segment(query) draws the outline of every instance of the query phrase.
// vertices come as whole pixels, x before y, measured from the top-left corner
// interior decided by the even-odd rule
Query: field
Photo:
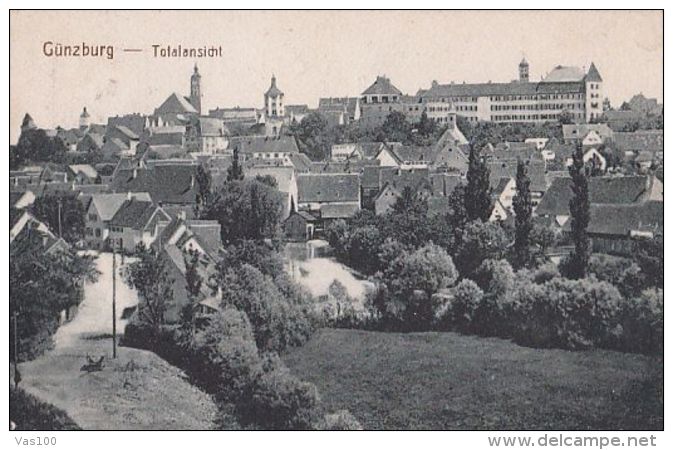
[[[407,334],[325,329],[318,332],[304,347],[295,350],[284,358],[294,374],[317,385],[323,400],[329,410],[349,409],[367,429],[446,429],[453,430],[564,429],[580,430],[589,429],[663,429],[663,383],[661,362],[641,355],[596,350],[579,352],[533,349],[519,346],[505,340],[467,336],[451,333],[413,333]]]

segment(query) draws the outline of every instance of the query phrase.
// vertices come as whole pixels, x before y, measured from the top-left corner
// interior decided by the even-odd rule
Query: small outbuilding
[[[285,237],[290,241],[297,242],[305,242],[314,238],[315,229],[317,218],[305,211],[293,211],[285,221],[284,224]]]

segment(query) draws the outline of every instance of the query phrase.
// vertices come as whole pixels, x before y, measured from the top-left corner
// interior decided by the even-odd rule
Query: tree
[[[334,131],[328,125],[327,119],[321,114],[317,112],[313,112],[304,117],[299,124],[292,124],[290,127],[290,132],[298,141],[303,152],[313,160],[318,161],[329,159],[332,144],[336,142],[336,137]]]
[[[412,329],[425,329],[431,324],[434,314],[432,302],[432,297],[441,289],[453,286],[458,278],[458,274],[451,258],[444,249],[434,244],[430,243],[412,252],[403,252],[384,272],[383,279],[390,294],[390,300],[383,315],[390,315],[391,311],[402,323],[405,328]]]
[[[408,245],[416,248],[419,247],[428,241],[431,234],[431,224],[428,220],[428,202],[424,195],[420,192],[415,192],[407,185],[398,197],[382,223],[383,231],[384,236],[391,237],[404,245]]]
[[[186,340],[190,341],[194,332],[195,322],[195,311],[196,303],[200,294],[203,283],[203,279],[198,270],[200,262],[200,256],[198,252],[194,250],[190,250],[188,255],[183,256],[185,264],[185,275],[186,287],[188,298],[188,303],[182,308],[180,318],[181,326],[181,330]]]
[[[138,291],[139,297],[138,318],[141,323],[148,326],[154,333],[154,338],[158,337],[161,327],[165,322],[165,314],[169,305],[173,300],[173,286],[174,280],[169,276],[166,259],[153,248],[148,248],[141,244],[137,247],[136,255],[138,259],[127,267],[126,280],[129,285]]]
[[[567,276],[573,279],[582,278],[586,276],[590,255],[590,242],[587,231],[590,219],[590,208],[588,179],[583,159],[583,152],[581,143],[578,143],[573,154],[573,161],[569,169],[572,180],[572,186],[573,196],[569,202],[570,216],[571,238],[574,245],[574,249],[564,266]]]
[[[198,218],[202,211],[207,208],[207,206],[212,196],[212,177],[210,173],[202,164],[197,167],[196,178],[195,180],[198,187],[196,198],[195,213]]]
[[[238,145],[236,145],[233,150],[232,164],[227,170],[227,178],[226,178],[228,182],[235,181],[240,181],[244,179],[243,169],[240,163],[239,156],[240,151]]]
[[[530,180],[528,176],[526,167],[523,161],[519,160],[517,164],[516,185],[516,194],[513,200],[513,205],[515,216],[515,234],[513,262],[515,269],[526,267],[531,263],[530,246],[530,236],[532,228],[532,223],[531,219],[532,213],[532,205],[530,191]]]
[[[502,259],[509,243],[509,241],[506,233],[498,223],[474,221],[467,224],[464,230],[455,260],[458,270],[463,277],[471,277],[474,272],[482,263],[485,259]]]
[[[402,112],[394,111],[388,114],[378,133],[377,140],[384,142],[399,142],[406,143],[411,132],[411,125],[407,120],[405,115]]]
[[[470,221],[479,219],[486,222],[490,217],[492,208],[490,182],[489,181],[489,170],[484,159],[481,155],[477,147],[473,145],[470,149],[467,176],[467,185],[465,191],[465,210]]]
[[[31,129],[22,132],[13,153],[14,157],[9,160],[16,166],[30,162],[62,162],[64,159],[68,150],[62,140],[56,137],[48,136],[44,129]]]
[[[56,253],[45,254],[43,245],[42,236],[38,230],[31,228],[28,233],[19,234],[10,247],[9,262],[9,289],[10,325],[15,312],[17,316],[18,346],[18,361],[32,359],[51,347],[52,343],[51,337],[58,327],[61,312],[80,303],[83,297],[82,288],[84,282],[94,282],[99,274],[93,265],[94,258],[89,256],[79,256],[74,250],[67,250]],[[10,326],[10,343],[14,343],[14,327]],[[10,344],[10,356],[14,357],[14,346]]]
[[[246,239],[257,240],[277,238],[282,211],[282,201],[278,191],[265,184],[255,180],[241,180],[226,183],[218,190],[208,208],[204,212],[203,217],[207,219],[216,220],[220,223],[222,241],[227,244]]]
[[[60,233],[64,240],[70,243],[74,243],[84,238],[85,222],[85,212],[84,207],[80,201],[74,196],[64,196],[49,195],[37,197],[31,208],[36,218],[46,223],[51,230],[55,230],[57,234]]]

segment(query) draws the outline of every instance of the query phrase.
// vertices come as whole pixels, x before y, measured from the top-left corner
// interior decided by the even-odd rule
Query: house
[[[107,128],[112,128],[122,126],[138,136],[142,136],[149,122],[146,116],[136,113],[128,114],[120,116],[108,117]]]
[[[141,200],[132,198],[129,200],[125,200],[109,222],[109,244],[115,248],[120,249],[128,253],[133,253],[138,245],[142,244],[148,247],[157,239],[159,229],[158,225],[160,221],[170,221],[171,219],[162,209],[161,207],[151,201]]]
[[[376,157],[382,167],[390,167],[402,169],[417,169],[428,168],[435,165],[438,155],[442,149],[435,146],[420,147],[418,146],[406,146],[396,143],[387,145]]]
[[[330,154],[333,161],[344,161],[351,158],[357,151],[359,144],[355,143],[347,143],[343,144],[336,144],[332,145]]]
[[[360,100],[358,97],[338,97],[336,98],[320,98],[318,105],[318,112],[327,118],[333,116],[331,117],[339,116],[345,125],[359,120],[361,115]]]
[[[492,183],[491,188],[491,197],[493,204],[493,209],[489,221],[506,221],[513,213],[512,207],[513,205],[513,199],[516,194],[516,183],[514,178],[508,177],[501,177],[496,183]]]
[[[197,175],[198,165],[191,161],[187,163],[149,165],[145,167],[135,167],[123,169],[116,169],[110,188],[111,192],[148,192],[154,202],[164,205],[192,205],[196,203],[198,190]]]
[[[287,218],[296,207],[297,203],[298,195],[297,179],[294,168],[291,165],[287,167],[254,167],[246,169],[246,176],[250,178],[269,176],[273,177],[276,181],[278,190],[282,195],[283,202],[282,219]]]
[[[138,192],[140,193],[120,193],[116,194],[112,193],[96,194],[84,196],[85,220],[85,241],[90,248],[101,250],[107,248],[107,240],[109,236],[110,221],[125,202],[132,198],[144,201],[152,201],[148,193]]]
[[[77,184],[96,184],[96,182],[100,180],[98,176],[98,173],[95,168],[88,164],[78,164],[74,165],[70,165],[67,167],[68,175],[68,179],[75,182]]]
[[[49,229],[47,225],[37,219],[26,209],[10,208],[10,244],[25,230],[35,230],[50,236],[53,238],[54,236]]]
[[[25,209],[32,205],[34,202],[36,197],[34,193],[28,190],[29,191],[10,191],[10,208],[15,208],[20,210]]]
[[[135,155],[138,144],[140,140],[139,136],[128,128],[122,125],[117,125],[119,126],[108,127],[105,136],[105,142],[102,148],[103,153],[107,155],[127,156],[131,156]]]
[[[549,140],[549,138],[526,138],[523,142],[527,144],[531,144],[535,145],[536,149],[539,151],[545,150],[544,149]]]
[[[219,222],[209,220],[189,220],[179,217],[168,222],[160,221],[158,227],[158,237],[152,245],[166,262],[166,267],[169,277],[174,280],[173,286],[173,297],[167,303],[165,318],[170,323],[177,322],[185,305],[191,300],[187,288],[187,268],[186,261],[194,256],[198,258],[196,269],[199,276],[204,280],[196,300],[201,302],[214,297],[219,299],[219,295],[214,296],[207,282],[210,277],[215,274],[217,258],[222,244]],[[212,306],[216,309],[220,301],[216,301]]]
[[[663,183],[654,176],[604,176],[602,177],[590,177],[588,186],[590,204],[605,204],[620,205],[642,203],[649,201],[656,201],[663,202]],[[557,225],[562,227],[570,217],[569,202],[572,197],[572,179],[568,177],[559,177],[553,179],[552,183],[535,210],[535,214],[539,216],[546,216],[554,220]]]
[[[590,221],[587,229],[587,233],[592,243],[592,251],[596,253],[604,253],[622,256],[632,256],[638,240],[651,240],[657,235],[663,235],[664,217],[664,206],[662,201],[647,201],[638,203],[622,204],[590,204]],[[570,233],[570,221],[567,221],[562,228],[565,233]]]
[[[663,130],[640,130],[633,132],[614,132],[614,145],[628,156],[629,154],[633,155],[643,151],[651,151],[655,156],[662,157],[664,149],[663,144],[664,143]]]
[[[599,145],[613,139],[613,130],[603,123],[594,124],[588,123],[583,123],[581,124],[566,124],[562,125],[563,139],[565,143],[574,144],[580,141],[584,141],[589,133],[593,131],[591,140],[599,140],[598,144],[591,144],[594,145]]]
[[[307,104],[300,105],[285,105],[285,112],[288,117],[289,123],[295,122],[300,124],[303,118],[310,114],[310,110]]]
[[[229,132],[221,119],[208,117],[193,117],[190,122],[186,127],[185,136],[185,146],[188,151],[212,154],[224,151],[229,146],[228,138]]]
[[[525,161],[527,172],[530,182],[531,201],[534,208],[540,203],[543,196],[547,190],[547,182],[545,174],[545,165],[544,161],[530,161]],[[515,160],[505,160],[503,161],[491,161],[487,163],[490,173],[489,180],[491,187],[496,187],[502,178],[511,178],[516,179],[516,175],[518,162]]]
[[[80,153],[89,153],[102,151],[104,144],[104,134],[96,133],[92,131],[88,131],[77,144],[76,151]]]
[[[318,219],[312,215],[305,211],[292,211],[283,224],[286,240],[293,242],[305,242],[313,239]]]
[[[430,198],[433,194],[433,189],[428,170],[413,170],[383,169],[380,173],[380,180],[381,186],[380,191],[374,199],[374,210],[377,215],[381,215],[387,213],[401,195],[404,188],[409,188],[416,195],[421,195],[425,198]]]
[[[255,136],[231,137],[229,144],[229,150],[233,151],[238,146],[239,154],[243,160],[254,158],[269,159],[283,159],[291,157],[292,155],[299,154],[299,150],[295,138],[291,136],[280,135],[275,137],[267,136]]]
[[[349,218],[359,211],[361,206],[360,176],[357,174],[332,173],[328,174],[301,174],[297,176],[298,196],[298,210],[310,212],[320,217],[323,227],[325,222],[341,218]]]
[[[233,108],[218,108],[209,111],[209,116],[220,119],[224,122],[225,125],[236,127],[248,128],[259,123],[260,119],[260,115],[256,108],[243,108],[238,106]]]

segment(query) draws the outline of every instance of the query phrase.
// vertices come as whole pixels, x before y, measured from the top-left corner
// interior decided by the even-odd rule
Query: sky
[[[10,11],[10,141],[16,142],[22,117],[28,111],[41,128],[76,127],[82,107],[86,106],[94,123],[105,123],[108,116],[134,112],[149,114],[173,91],[189,96],[189,80],[195,61],[202,76],[202,112],[219,107],[261,107],[272,73],[276,75],[279,88],[285,92],[285,103],[316,105],[320,97],[358,95],[380,75],[385,75],[404,93],[414,94],[419,88],[428,88],[432,82],[505,82],[517,78],[518,63],[524,55],[530,65],[530,79],[535,82],[559,64],[586,67],[593,61],[604,79],[604,93],[616,107],[636,93],[663,100],[663,12],[653,11],[472,11],[414,11],[283,12],[259,11]],[[43,55],[43,44],[47,41],[65,44],[114,45],[114,58],[56,58]],[[223,46],[222,58],[154,58],[151,45]],[[142,52],[124,53],[121,48],[140,48]]]

